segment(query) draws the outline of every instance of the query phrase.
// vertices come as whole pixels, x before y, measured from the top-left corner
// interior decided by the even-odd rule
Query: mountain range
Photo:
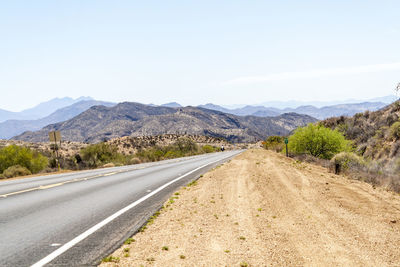
[[[64,98],[56,98],[38,105],[33,108],[27,109],[21,112],[12,112],[0,110],[0,120],[11,116],[19,119],[6,120],[0,123],[0,139],[7,139],[21,134],[27,131],[36,131],[48,125],[66,121],[96,105],[102,105],[108,107],[115,105],[114,103],[93,100],[91,97],[82,97],[75,99],[66,97]],[[239,116],[274,117],[287,113],[294,113],[307,115],[321,120],[327,118],[345,115],[350,116],[367,110],[372,111],[378,110],[386,106],[386,102],[365,102],[361,103],[348,103],[321,107],[317,107],[310,105],[306,105],[293,108],[288,107],[282,109],[271,107],[249,105],[238,108],[228,108],[210,103],[196,107],[200,108],[217,111],[228,114]],[[178,102],[171,102],[159,106],[152,104],[146,105],[152,107],[183,108]],[[378,98],[375,100],[389,101],[393,100],[396,96],[386,96],[388,97]],[[37,119],[22,119],[21,118],[32,118],[40,117]]]
[[[349,99],[338,101],[297,101],[293,100],[287,101],[269,101],[263,102],[259,105],[267,107],[271,107],[281,109],[290,108],[294,108],[302,106],[307,106],[311,105],[319,108],[328,106],[332,106],[342,104],[349,104],[369,102],[382,102],[386,104],[390,104],[399,99],[396,95],[388,95],[386,96],[367,99]],[[233,108],[243,107],[244,105],[240,106],[234,106]]]
[[[8,139],[12,137],[20,134],[26,131],[33,131],[38,130],[45,126],[70,119],[88,109],[91,107],[96,105],[111,106],[115,105],[114,103],[92,100],[83,100],[68,106],[58,109],[49,115],[40,119],[32,120],[9,120],[0,123],[0,139]]]
[[[271,135],[286,135],[298,127],[317,120],[309,116],[292,113],[284,114],[274,117],[239,116],[199,107],[183,107],[175,108],[160,106],[153,106],[129,102],[124,102],[112,107],[94,106],[69,120],[49,125],[38,131],[28,131],[12,139],[34,142],[43,142],[48,140],[48,131],[60,130],[64,140],[93,143],[122,136],[144,136],[157,135],[169,133],[192,134],[220,137],[232,142],[250,142],[263,139]]]
[[[321,120],[331,117],[340,116],[351,116],[357,113],[363,112],[367,110],[371,111],[375,111],[380,109],[386,106],[387,104],[383,102],[365,102],[363,103],[357,103],[341,104],[329,106],[326,106],[318,108],[312,105],[300,106],[296,108],[290,108],[280,109],[271,107],[259,106],[245,106],[240,108],[230,109],[220,106],[209,103],[210,104],[200,105],[199,107],[210,109],[241,116],[251,115],[256,116],[264,117],[271,116],[277,116],[281,114],[288,113],[295,113],[308,115]]]
[[[58,109],[69,106],[73,104],[82,101],[94,100],[90,97],[80,97],[75,99],[68,97],[63,98],[55,98],[45,102],[39,104],[32,108],[26,109],[20,112],[14,112],[0,109],[0,122],[3,122],[7,120],[34,120],[43,118],[49,115]]]

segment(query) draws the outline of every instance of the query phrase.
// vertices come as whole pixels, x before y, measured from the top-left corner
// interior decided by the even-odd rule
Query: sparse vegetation
[[[137,241],[136,240],[132,238],[129,238],[123,243],[128,245],[131,244],[133,242]]]
[[[400,121],[397,121],[391,125],[390,128],[390,133],[391,137],[395,139],[396,140],[400,139]]]
[[[102,261],[105,262],[112,262],[117,263],[121,260],[120,259],[119,257],[109,256],[105,258],[104,257]]]
[[[282,136],[270,136],[262,143],[264,148],[267,149],[272,150],[277,152],[281,152],[283,150],[284,146],[284,137]]]
[[[400,101],[397,101],[380,110],[373,112],[364,112],[352,117],[339,117],[327,119],[321,122],[321,124],[332,129],[336,129],[343,133],[346,138],[353,141],[356,148],[355,151],[356,155],[362,157],[363,164],[358,164],[356,159],[356,165],[352,164],[347,168],[346,172],[351,178],[366,181],[374,185],[383,185],[387,188],[400,193],[400,175],[399,177],[400,166]]]
[[[200,148],[195,142],[190,139],[182,137],[180,138],[174,143],[170,145],[162,147],[156,146],[152,148],[141,150],[135,155],[144,162],[150,162],[181,157],[195,155],[203,153],[207,153]]]
[[[12,174],[9,169],[7,176],[2,174],[7,168],[18,165],[27,169],[33,174],[44,171],[49,172],[57,170],[59,163],[62,169],[77,170],[91,169],[100,167],[104,168],[155,161],[180,157],[216,152],[220,151],[219,146],[212,145],[212,142],[225,142],[224,140],[217,138],[205,136],[196,136],[192,135],[184,136],[170,134],[148,137],[125,137],[90,145],[65,141],[60,151],[60,156],[57,160],[51,149],[55,144],[32,144],[26,143],[26,147],[19,145],[8,145],[9,142],[0,142],[0,179],[30,174],[20,168],[14,167],[19,170]],[[210,142],[211,144],[199,145],[195,142]],[[176,140],[169,144],[169,139]]]
[[[222,151],[221,150],[219,147],[209,145],[205,145],[201,147],[201,149],[203,152],[204,153],[210,153]]]
[[[191,182],[187,184],[187,187],[189,187],[197,185],[197,180],[195,180],[191,181]]]

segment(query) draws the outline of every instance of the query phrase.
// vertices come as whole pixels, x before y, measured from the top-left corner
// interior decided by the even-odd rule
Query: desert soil
[[[111,255],[120,258],[118,263],[102,263],[102,266],[274,266],[400,266],[400,196],[381,188],[374,189],[371,185],[329,173],[327,169],[306,163],[301,163],[272,152],[260,149],[253,149],[245,152],[220,167],[209,172],[199,179],[195,185],[182,188],[176,193],[174,203],[165,203],[160,215],[145,230],[134,235],[135,242],[123,246]]]

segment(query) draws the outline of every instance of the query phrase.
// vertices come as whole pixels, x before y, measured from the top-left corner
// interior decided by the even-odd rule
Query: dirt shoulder
[[[371,185],[331,174],[325,168],[305,163],[300,163],[272,152],[260,149],[249,150],[206,174],[195,185],[182,188],[175,196],[174,203],[167,203],[157,218],[144,232],[140,232],[133,236],[135,242],[124,245],[111,256],[120,258],[119,263],[104,263],[100,266],[291,266],[400,266],[400,196],[380,188],[374,189]]]

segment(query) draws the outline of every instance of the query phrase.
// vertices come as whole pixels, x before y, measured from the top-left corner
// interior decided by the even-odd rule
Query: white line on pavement
[[[150,193],[120,210],[105,219],[87,230],[81,234],[59,248],[50,254],[39,261],[32,265],[32,267],[40,267],[48,263],[84,239],[112,221],[147,199],[161,191],[170,185],[176,182],[190,174],[207,166],[215,163],[224,159],[225,158],[221,158],[217,160],[206,164],[192,170],[159,187]]]

